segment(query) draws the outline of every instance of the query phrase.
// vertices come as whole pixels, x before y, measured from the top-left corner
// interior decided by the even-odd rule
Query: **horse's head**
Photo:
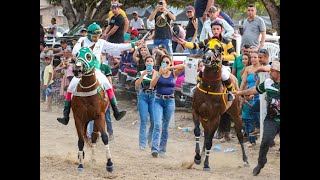
[[[95,67],[95,63],[97,63],[96,57],[95,56],[90,48],[86,47],[82,47],[79,51],[75,63],[76,66],[75,67],[74,73],[76,77],[80,77],[83,74],[87,74]]]
[[[209,41],[206,47],[204,57],[203,55],[203,60],[204,66],[213,69],[217,70],[216,71],[220,69],[222,65],[222,55],[223,49],[222,45],[218,39],[214,38]]]

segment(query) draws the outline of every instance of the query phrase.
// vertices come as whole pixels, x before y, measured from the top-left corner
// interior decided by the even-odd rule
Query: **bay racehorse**
[[[242,152],[242,157],[244,162],[248,163],[246,154],[244,149],[243,142],[243,136],[241,132],[242,128],[241,107],[240,96],[236,96],[233,101],[227,101],[227,91],[226,87],[222,84],[222,62],[221,57],[222,47],[217,45],[214,48],[207,51],[203,59],[203,62],[205,67],[202,76],[201,80],[197,86],[194,92],[192,104],[193,112],[192,111],[194,126],[195,124],[194,132],[196,140],[196,146],[195,150],[196,154],[193,161],[197,164],[201,163],[200,147],[199,143],[200,135],[200,122],[204,129],[204,133],[205,137],[202,152],[202,156],[205,152],[204,170],[210,170],[209,163],[209,157],[210,151],[212,144],[213,137],[219,125],[221,116],[225,112],[229,114],[234,122],[238,140],[239,140],[241,146]],[[232,74],[229,74],[234,77],[229,77],[233,83],[233,87],[238,87],[237,81]]]
[[[106,166],[107,171],[110,172],[113,170],[113,164],[111,160],[111,156],[110,149],[108,143],[108,137],[106,133],[105,126],[105,114],[109,101],[106,97],[104,91],[97,78],[95,74],[95,66],[98,61],[92,52],[90,48],[86,47],[82,47],[77,55],[75,75],[81,78],[78,84],[75,92],[73,92],[72,104],[71,105],[73,113],[78,136],[78,146],[79,150],[78,155],[79,163],[78,170],[82,171],[84,167],[83,165],[84,155],[84,143],[86,142],[92,149],[92,160],[95,161],[95,150],[98,132],[100,132],[102,140],[105,146],[106,152],[107,161]],[[87,127],[90,120],[94,119],[94,125],[91,142],[87,134]]]

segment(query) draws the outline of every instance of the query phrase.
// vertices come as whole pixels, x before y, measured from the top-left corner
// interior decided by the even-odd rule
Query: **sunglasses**
[[[262,49],[258,52],[261,53],[262,53],[266,54],[267,52],[267,50],[266,49]]]
[[[171,62],[167,61],[162,61],[162,63],[170,64],[169,63]]]

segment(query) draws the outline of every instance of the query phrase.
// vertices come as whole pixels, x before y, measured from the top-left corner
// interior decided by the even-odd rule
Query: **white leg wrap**
[[[200,136],[196,137],[195,136],[196,142],[196,144],[199,144]]]
[[[228,79],[229,79],[230,75],[230,68],[227,66],[222,65],[222,80],[224,81]]]
[[[83,151],[79,151],[78,154],[79,164],[83,164],[83,158],[84,160],[83,155]]]
[[[73,77],[68,87],[67,92],[71,92],[71,93],[75,91],[76,87],[80,80],[80,78],[74,77]]]
[[[111,154],[110,150],[109,145],[105,145],[106,150],[106,154],[107,160],[111,158]]]
[[[96,144],[97,143],[93,143],[92,146],[92,157],[94,157],[95,156]]]
[[[95,70],[96,78],[98,79],[99,83],[103,85],[104,89],[107,90],[111,88],[112,87],[109,81],[105,75],[98,69]]]
[[[209,156],[210,152],[210,148],[209,150],[205,149],[205,152],[206,156]]]

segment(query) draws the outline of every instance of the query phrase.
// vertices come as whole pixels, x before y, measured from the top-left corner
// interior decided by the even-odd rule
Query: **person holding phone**
[[[172,48],[172,35],[170,27],[170,20],[175,21],[176,19],[172,12],[170,12],[167,8],[167,4],[165,0],[160,0],[155,10],[151,14],[149,17],[149,21],[151,21],[155,20],[154,46],[159,46],[157,45],[163,44],[167,47],[166,48],[170,55],[171,55],[173,51]]]
[[[138,109],[140,117],[139,139],[139,146],[140,150],[145,150],[147,141],[149,145],[151,143],[154,123],[154,102],[155,96],[153,88],[150,88],[150,84],[153,74],[156,71],[152,68],[155,64],[155,60],[152,56],[148,55],[145,59],[145,69],[141,71],[139,71],[136,77],[137,79],[135,83],[135,88],[138,92]],[[148,114],[150,117],[150,124],[148,133],[146,133],[147,124],[148,118]]]
[[[175,110],[175,104],[174,89],[176,84],[176,80],[181,73],[185,70],[185,64],[180,64],[173,67],[173,61],[169,55],[163,55],[161,58],[161,64],[159,72],[154,71],[150,85],[150,87],[155,87],[156,93],[155,92],[154,113],[154,125],[152,139],[151,151],[151,155],[156,158],[160,153],[160,156],[165,156],[166,151],[168,136],[169,121],[170,121]]]

